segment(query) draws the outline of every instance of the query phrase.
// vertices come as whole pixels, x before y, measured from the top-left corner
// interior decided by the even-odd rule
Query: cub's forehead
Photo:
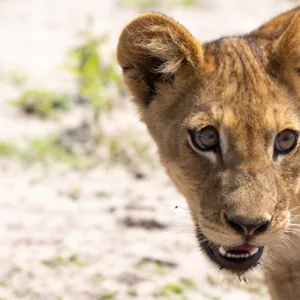
[[[235,102],[247,97],[250,102],[261,101],[276,96],[278,88],[270,75],[267,71],[268,62],[263,48],[255,43],[251,39],[241,38],[224,38],[205,45],[205,56],[209,70],[203,78],[206,87],[212,89],[215,96]]]
[[[197,128],[202,127],[208,124],[218,126],[222,125],[231,128],[243,125],[250,127],[263,127],[267,130],[278,131],[288,128],[299,130],[300,128],[299,101],[292,96],[288,91],[267,72],[267,68],[268,62],[265,56],[263,48],[255,44],[251,39],[241,38],[225,38],[205,45],[206,56],[208,64],[211,66],[209,74],[203,78],[202,87],[197,98],[195,107],[187,123],[192,127]]]
[[[199,130],[207,126],[211,125],[217,128],[224,128],[236,130],[242,129],[264,132],[268,131],[274,133],[283,131],[285,129],[292,129],[300,132],[300,121],[299,108],[296,99],[287,96],[287,98],[278,99],[275,101],[257,101],[256,105],[242,100],[237,102],[233,102],[220,99],[221,98],[208,101],[199,101],[186,121],[186,126],[191,129]]]

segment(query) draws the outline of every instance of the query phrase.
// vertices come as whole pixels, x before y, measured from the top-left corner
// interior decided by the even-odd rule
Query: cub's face
[[[118,58],[124,72],[124,77],[140,110],[141,116],[157,144],[161,161],[170,177],[188,202],[196,228],[198,242],[211,259],[221,267],[242,273],[258,263],[265,248],[277,242],[288,228],[290,217],[289,210],[296,204],[299,187],[300,151],[298,144],[298,134],[300,130],[298,79],[298,35],[300,31],[300,20],[297,9],[278,17],[247,36],[221,39],[201,46],[183,27],[171,19],[159,14],[142,14],[127,25],[121,35],[118,47]],[[276,37],[272,30],[276,23]]]

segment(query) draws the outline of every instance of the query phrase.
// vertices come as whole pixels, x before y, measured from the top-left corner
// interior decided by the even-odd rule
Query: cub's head
[[[300,16],[297,8],[272,20],[248,35],[224,38],[201,45],[185,28],[169,17],[156,13],[147,13],[139,15],[124,28],[118,44],[118,60],[123,70],[125,81],[133,95],[141,116],[157,145],[161,161],[171,179],[187,200],[196,228],[198,242],[211,259],[221,267],[241,273],[258,264],[265,247],[272,245],[288,228],[290,217],[289,210],[296,205],[296,197],[299,191],[300,149],[298,138],[300,127]]]

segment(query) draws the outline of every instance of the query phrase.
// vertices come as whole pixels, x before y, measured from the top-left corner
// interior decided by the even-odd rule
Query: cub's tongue
[[[247,258],[252,256],[256,254],[259,250],[259,248],[246,243],[245,244],[235,247],[228,247],[222,246],[218,249],[221,255],[227,257],[245,257]]]
[[[223,245],[224,250],[227,251],[243,251],[251,253],[252,252],[256,249],[258,248],[247,243],[244,244],[236,247],[224,247]]]

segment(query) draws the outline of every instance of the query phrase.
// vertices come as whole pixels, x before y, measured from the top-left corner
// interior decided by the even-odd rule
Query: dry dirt
[[[175,190],[161,168],[153,169],[145,178],[137,179],[121,166],[111,168],[100,167],[85,171],[63,170],[48,173],[37,167],[25,168],[14,160],[1,158],[0,163],[0,203],[1,207],[0,230],[0,299],[12,300],[17,299],[100,299],[141,299],[145,300],[162,299],[178,300],[207,299],[267,299],[259,271],[250,276],[248,285],[238,283],[235,278],[226,276],[209,263],[200,253],[194,236],[194,232],[184,200]],[[109,57],[122,27],[138,11],[133,8],[119,7],[115,1],[77,0],[0,0],[0,140],[20,141],[55,131],[79,122],[82,112],[74,112],[58,121],[47,121],[24,116],[8,102],[19,93],[8,78],[12,71],[25,73],[31,86],[42,86],[70,92],[74,91],[74,80],[60,68],[63,62],[66,50],[76,42],[76,33],[84,24],[87,13],[94,16],[98,33],[109,33],[110,42],[103,52]],[[202,42],[223,35],[245,32],[254,28],[273,15],[296,5],[299,1],[254,0],[246,1],[199,0],[198,7],[158,8],[180,21]],[[137,136],[146,135],[144,126],[139,122],[133,107],[120,103],[121,108],[105,119],[106,130],[133,130]]]

